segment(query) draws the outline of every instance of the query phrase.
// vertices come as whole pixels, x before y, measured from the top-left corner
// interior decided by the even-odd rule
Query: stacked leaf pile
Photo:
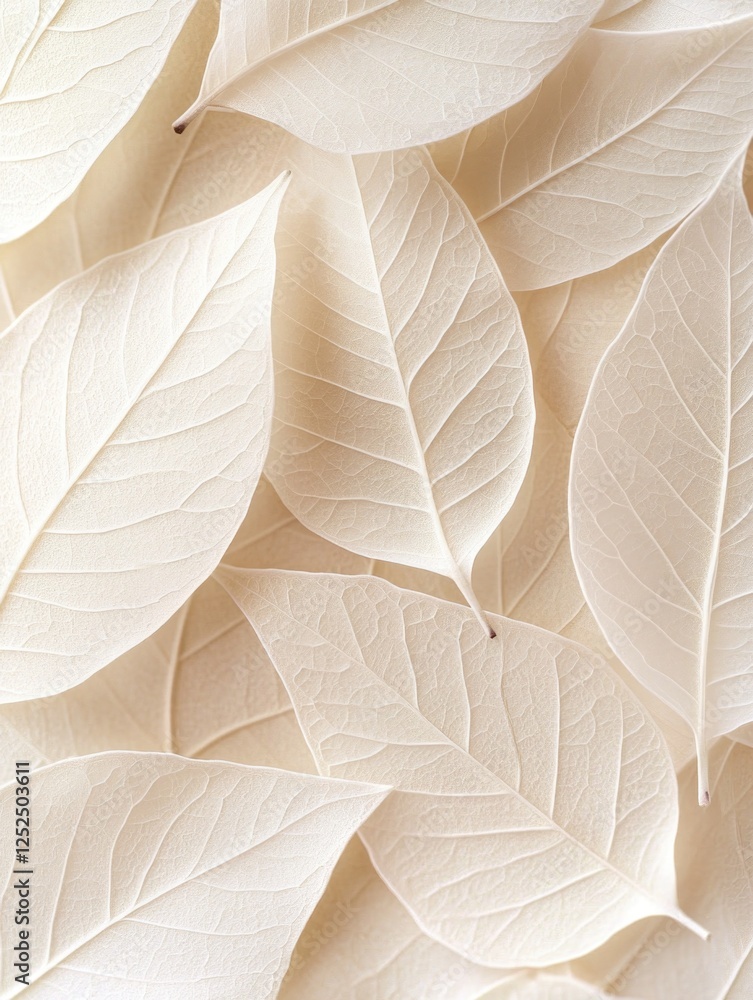
[[[340,0],[9,0],[0,11],[0,812],[0,996],[63,1000],[553,1000],[749,1000],[753,995],[753,288],[753,156],[753,1],[741,0]],[[17,966],[15,761],[31,761],[31,985]]]

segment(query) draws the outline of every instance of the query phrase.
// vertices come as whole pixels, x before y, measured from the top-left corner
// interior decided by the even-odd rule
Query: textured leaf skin
[[[636,32],[651,32],[708,26],[714,26],[746,17],[751,14],[751,6],[748,0],[642,0],[622,11],[614,10],[614,15],[620,16],[603,17],[609,12],[602,8],[600,26],[612,30]]]
[[[249,768],[221,762],[192,761],[166,754],[110,753],[67,760],[33,773],[32,791],[36,816],[46,821],[36,827],[33,905],[33,982],[28,988],[15,983],[12,961],[3,961],[0,996],[53,1000],[66,996],[89,1000],[215,1000],[239,996],[274,1000],[297,937],[322,893],[338,857],[355,830],[384,798],[388,789],[263,768]],[[18,896],[13,888],[12,861],[7,851],[3,862],[0,936],[3,954],[9,956],[19,936],[12,916]],[[12,788],[0,797],[0,816],[12,828],[15,799]]]
[[[111,750],[169,751],[189,757],[215,759],[315,773],[315,767],[282,682],[247,619],[224,589],[210,576],[158,631],[80,684],[57,695],[4,705],[0,714],[0,756],[7,747],[7,760],[20,753],[37,767],[69,757]],[[365,573],[369,561],[334,546],[304,529],[281,503],[265,476],[261,478],[247,515],[222,560],[239,567],[346,573]]]
[[[105,5],[84,0],[40,0],[34,3],[4,3],[0,11],[0,242],[14,239],[36,226],[70,195],[99,154],[136,111],[151,83],[161,70],[169,50],[194,4],[194,0],[109,0]]]
[[[469,214],[422,151],[353,158],[323,154],[293,142],[306,212],[299,208],[282,219],[280,258],[290,289],[275,319],[276,411],[268,474],[285,504],[309,529],[364,556],[411,565],[450,577],[481,617],[469,580],[475,556],[513,502],[529,460],[534,418],[530,365],[517,310]]]
[[[688,922],[677,908],[671,858],[677,820],[675,780],[665,742],[648,714],[598,657],[583,647],[544,630],[492,615],[496,641],[479,632],[470,609],[400,589],[372,578],[239,570],[222,566],[217,575],[251,620],[284,682],[320,773],[380,782],[388,775],[396,790],[361,832],[376,868],[425,932],[471,961],[494,966],[547,965],[581,955],[640,917],[663,912]]]
[[[603,984],[604,995],[649,1000],[682,997],[704,1000],[748,1000],[753,986],[753,850],[753,750],[722,738],[711,751],[710,766],[713,794],[708,809],[698,809],[696,793],[697,778],[694,764],[685,768],[679,777],[680,823],[675,853],[681,902],[688,912],[710,929],[709,942],[699,949],[697,940],[671,919],[657,919],[631,927],[630,936],[618,935],[609,945],[575,963],[577,973]]]
[[[0,417],[0,550],[0,699],[10,701],[53,693],[72,686],[156,630],[213,569],[245,515],[268,448],[272,403],[272,381],[269,315],[275,270],[274,229],[285,180],[279,180],[253,199],[226,214],[109,259],[58,287],[23,314],[0,340],[0,367],[7,404]]]
[[[222,7],[219,34],[209,60],[199,98],[174,126],[179,133],[205,107],[232,108],[276,123],[311,144],[333,152],[359,153],[384,151],[420,145],[461,131],[523,98],[564,55],[600,9],[600,0],[559,0],[556,10],[540,0],[296,0],[261,0],[257,3],[229,3]]]
[[[727,174],[712,197],[685,222],[662,249],[647,276],[633,312],[597,370],[575,438],[571,471],[570,502],[573,554],[585,596],[610,645],[639,680],[684,718],[694,733],[699,763],[699,802],[708,802],[707,752],[711,740],[753,720],[753,599],[749,591],[753,574],[751,469],[753,340],[749,318],[753,302],[753,225],[740,185],[740,162]]]
[[[22,237],[0,245],[0,329],[4,329],[27,308],[59,283],[92,266],[107,256],[126,250],[167,231],[158,227],[171,184],[187,150],[187,144],[164,126],[196,94],[217,25],[218,11],[213,0],[197,0],[159,74],[134,114],[97,158],[71,195],[45,219]],[[258,193],[261,184],[209,214],[216,214]],[[201,220],[195,213],[171,228],[178,228]]]
[[[753,129],[753,15],[716,27],[638,35],[627,32],[591,30],[529,97],[474,129],[431,147],[436,164],[470,207],[511,290],[538,289],[607,268],[643,248],[677,224],[709,194],[729,166],[745,151]]]

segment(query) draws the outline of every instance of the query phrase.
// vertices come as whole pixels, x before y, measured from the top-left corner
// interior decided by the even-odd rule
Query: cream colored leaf
[[[720,27],[645,35],[591,29],[567,57],[528,98],[501,115],[433,148],[434,160],[468,205],[512,289],[530,289],[555,284],[608,267],[646,246],[677,223],[709,194],[724,171],[746,147],[753,127],[753,16]]]
[[[586,598],[610,645],[639,680],[684,718],[694,733],[699,763],[699,802],[708,801],[707,752],[709,741],[753,720],[753,599],[747,589],[753,576],[750,481],[752,342],[749,316],[753,300],[753,224],[740,187],[738,162],[714,193],[679,229],[662,250],[648,274],[633,313],[598,367],[575,439],[572,462],[570,500],[573,555]]]
[[[597,987],[568,975],[541,972],[537,974],[522,974],[509,983],[497,987],[483,995],[483,1000],[610,1000],[610,995],[604,993]]]
[[[355,837],[342,854],[325,892],[297,943],[278,1000],[379,1000],[395,998],[402,1000],[565,1000],[607,1000],[602,992],[564,973],[521,969],[508,971],[475,965],[423,933],[404,907],[377,874],[360,840]]]
[[[71,759],[31,773],[35,825],[32,919],[32,986],[17,984],[11,958],[19,929],[12,920],[18,901],[12,858],[6,850],[2,878],[2,997],[54,998],[67,997],[89,1000],[226,1000],[230,997],[275,998],[297,937],[322,893],[338,857],[354,832],[385,796],[387,789],[270,769],[200,761],[159,754],[116,753]],[[4,791],[0,804],[4,828],[12,829],[15,804],[12,790]]]
[[[361,326],[373,322],[384,292],[355,286],[370,279],[372,246],[364,221],[360,190],[352,158],[318,152],[269,124],[240,116],[209,114],[184,138],[186,155],[177,157],[175,148],[156,152],[143,171],[155,180],[147,187],[147,235],[166,232],[238,203],[289,166],[294,170],[294,186],[283,207],[278,238],[279,266],[273,320],[280,361],[294,353],[297,365],[301,338],[306,336],[305,351],[327,350],[326,361],[341,384],[358,374],[349,368],[348,347],[338,351],[340,373],[334,365],[333,346],[324,341],[336,332],[338,343],[349,343],[355,336],[366,339]],[[293,455],[301,446],[301,435],[281,427],[269,470],[281,490],[285,484],[279,476],[286,471],[301,479],[316,456]],[[484,278],[493,297],[496,271],[476,233],[462,227],[455,241],[448,240],[443,252],[449,256],[466,238],[482,267],[463,307],[469,311],[484,298]],[[431,168],[420,153],[396,156],[396,170],[415,187]],[[475,525],[462,526],[478,533],[477,545],[497,526],[504,508],[488,507]],[[416,327],[428,318],[431,323],[443,321],[442,306],[429,296],[408,332],[417,337]],[[295,390],[305,376],[282,369],[278,374],[278,397]],[[489,364],[483,353],[490,341],[500,343],[505,332],[492,329],[474,345],[479,365]],[[455,596],[455,587],[422,573],[421,585],[443,596]],[[492,377],[504,375],[500,362],[468,399],[484,402]],[[463,227],[469,222],[451,194],[446,208],[453,224]],[[442,351],[428,361],[417,390],[429,379],[443,356]],[[406,573],[394,566],[381,565],[374,569],[402,583]],[[413,448],[409,427],[404,427],[393,451]],[[462,337],[469,324],[458,319],[447,332],[447,339]],[[288,491],[284,499],[303,518],[303,500]],[[505,295],[499,309],[508,311],[509,325],[517,324],[512,301]],[[290,409],[294,421],[302,405],[294,399],[285,408],[279,399],[278,416]],[[343,315],[345,296],[355,296],[356,313]],[[459,269],[456,281],[473,274],[473,259]],[[428,194],[438,197],[441,206],[448,196],[435,182]],[[310,328],[316,315],[328,330],[321,335]],[[38,248],[34,246],[14,261],[21,267]],[[323,400],[311,418],[328,419]],[[462,358],[467,345],[455,342],[453,357]],[[437,272],[430,296],[443,292]],[[496,426],[491,413],[480,431]],[[315,517],[308,524],[317,531],[324,531]],[[356,547],[339,533],[328,536]],[[522,351],[519,329],[512,341]],[[330,186],[322,188],[321,177],[332,177]],[[396,292],[384,306],[397,306]],[[508,392],[514,392],[514,379],[506,379]],[[492,307],[483,323],[490,323],[495,315]],[[378,362],[383,350],[371,345]],[[489,494],[473,499],[488,504]],[[391,237],[387,234],[382,242],[389,250]],[[486,458],[483,452],[475,458],[477,466]],[[343,205],[342,192],[349,191],[349,200]],[[457,480],[464,472],[463,467],[453,474]],[[430,400],[421,409],[429,413]],[[390,349],[386,335],[383,348]]]
[[[309,143],[334,152],[374,152],[407,147],[444,138],[469,127],[523,98],[565,54],[599,10],[601,0],[560,0],[555,8],[539,0],[362,0],[263,0],[222,4],[219,35],[210,56],[199,99],[174,125],[179,132],[205,107],[231,108],[277,123]]]
[[[538,625],[575,640],[604,656],[649,708],[668,741],[676,767],[684,765],[694,754],[693,742],[682,719],[640,685],[613,654],[586,604],[570,553],[567,506],[569,466],[572,438],[596,366],[633,307],[646,272],[659,248],[657,243],[607,270],[560,285],[516,295],[527,337],[537,391],[535,436],[532,455],[526,477],[511,510],[477,556],[472,583],[484,609]],[[413,589],[445,596],[430,589],[423,580],[408,584]]]
[[[136,111],[147,90],[160,71],[171,47],[195,0],[110,0],[105,4],[93,4],[85,0],[40,0],[31,4],[5,3],[0,13],[0,242],[14,239],[37,225],[70,195],[99,154]]]
[[[746,17],[751,14],[751,0],[642,0],[599,26],[610,29],[637,32],[650,32],[719,25],[725,22]]]
[[[282,683],[248,621],[222,587],[211,578],[204,582],[173,617],[157,632],[82,683],[57,695],[3,706],[0,710],[0,748],[8,746],[7,760],[20,751],[38,766],[74,756],[118,749],[170,751],[189,756],[312,772],[316,770]],[[262,477],[245,519],[223,559],[234,566],[340,572],[365,572],[367,561],[334,546],[303,528],[284,507],[267,480]]]
[[[64,280],[79,273],[106,257],[147,241],[165,230],[159,227],[164,201],[169,198],[172,181],[191,145],[173,133],[167,123],[196,95],[216,27],[218,10],[215,0],[197,0],[161,71],[135,113],[91,166],[72,195],[38,226],[17,240],[0,245],[0,329],[4,328],[26,308]],[[185,203],[185,219],[172,228],[178,228],[205,218],[190,210],[192,203]],[[260,188],[250,188],[232,204],[248,199]]]
[[[593,22],[596,24],[600,24],[604,21],[617,15],[628,9],[637,3],[641,2],[641,0],[604,0],[601,7],[598,15]]]
[[[671,761],[661,735],[645,711],[600,659],[583,647],[538,628],[493,615],[496,643],[481,635],[468,608],[399,589],[374,578],[241,570],[220,566],[217,576],[250,618],[285,684],[320,772],[379,782],[386,775],[397,790],[361,831],[377,870],[428,934],[473,962],[509,967],[563,962],[600,944],[623,926],[653,913],[670,913],[687,922],[676,906],[672,849],[676,827],[676,795]]]
[[[54,692],[77,683],[152,632],[167,619],[213,569],[246,512],[265,457],[271,417],[269,311],[274,275],[274,227],[285,182],[280,180],[253,199],[225,215],[112,258],[57,288],[20,317],[0,341],[0,365],[7,402],[0,432],[2,536],[0,587],[0,699],[10,701]]]
[[[632,996],[648,1000],[683,998],[693,1000],[748,1000],[753,993],[753,798],[753,749],[729,744],[716,750],[726,758],[708,810],[697,809],[695,767],[687,768],[680,780],[681,819],[676,853],[681,901],[686,909],[711,930],[709,941],[700,948],[697,939],[669,918],[648,923],[640,940],[631,948],[616,971],[605,982],[605,992],[610,996]]]
[[[530,368],[517,310],[467,211],[420,151],[353,158],[320,153],[298,144],[297,177],[308,177],[306,210],[291,211],[282,218],[278,243],[282,273],[298,283],[281,303],[274,327],[277,395],[268,473],[284,503],[308,528],[367,557],[400,562],[451,577],[483,622],[469,579],[475,555],[513,502],[529,459],[534,419]]]
[[[425,1000],[430,997],[445,1000],[475,1000],[486,995],[489,987],[504,980],[518,981],[526,976],[474,965],[424,934],[400,902],[379,877],[359,839],[355,837],[342,854],[324,894],[297,943],[278,1000],[381,1000],[386,997],[404,1000]]]
[[[743,726],[731,733],[729,738],[748,746],[753,747],[753,724]]]

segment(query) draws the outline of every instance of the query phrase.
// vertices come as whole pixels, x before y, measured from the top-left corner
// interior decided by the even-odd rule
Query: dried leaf
[[[753,283],[753,223],[740,187],[738,161],[711,198],[682,225],[659,254],[644,283],[636,306],[597,370],[576,436],[573,452],[570,502],[574,560],[589,604],[611,646],[637,678],[685,719],[694,733],[699,763],[699,802],[708,802],[707,751],[711,740],[753,720],[753,671],[751,664],[753,599],[748,591],[752,575],[750,469],[752,352],[749,316]]]
[[[468,608],[402,590],[372,578],[240,570],[222,566],[216,574],[252,622],[285,684],[320,772],[379,782],[387,776],[397,790],[361,831],[377,870],[427,933],[469,960],[490,966],[545,965],[570,959],[598,945],[622,927],[653,913],[667,913],[688,924],[676,906],[672,849],[676,827],[676,792],[670,758],[660,733],[636,700],[600,660],[586,649],[542,629],[493,616],[498,642],[481,635]]]
[[[440,139],[467,128],[523,98],[563,56],[599,10],[601,0],[559,0],[556,10],[546,3],[517,0],[349,0],[316,4],[309,0],[267,0],[253,4],[223,3],[220,26],[198,99],[174,125],[179,133],[204,107],[235,109],[276,123],[313,145],[335,152],[374,152],[406,147]]]
[[[0,712],[0,746],[9,745],[8,759],[20,751],[37,766],[80,755],[119,749],[170,751],[187,756],[315,772],[315,768],[282,683],[245,616],[223,589],[211,578],[203,583],[173,617],[157,632],[82,683],[58,695],[4,706]],[[304,529],[282,505],[267,480],[262,477],[246,517],[223,559],[234,566],[339,572],[365,572],[367,561],[334,546]]]
[[[75,997],[120,1000],[176,1000],[227,997],[275,998],[296,939],[317,902],[339,855],[356,829],[383,799],[388,789],[262,768],[189,760],[170,755],[114,753],[68,760],[32,773],[34,815],[45,820],[35,828],[31,937],[33,942],[33,982],[27,989],[13,982],[17,971],[9,959],[2,966],[2,997],[15,996],[22,988],[27,998]],[[11,957],[20,928],[10,919],[19,897],[10,853],[4,852],[1,951]],[[0,811],[5,829],[14,826],[15,797],[13,788],[2,793]]]
[[[724,765],[709,809],[701,811],[696,806],[696,769],[690,766],[680,778],[681,820],[676,853],[682,904],[711,930],[709,941],[700,949],[696,938],[670,919],[652,921],[644,930],[641,941],[631,949],[608,983],[608,995],[639,997],[645,1000],[687,997],[708,1000],[748,1000],[753,989],[753,791],[753,752],[748,747],[728,745],[720,749]]]
[[[467,212],[420,151],[352,159],[308,150],[297,144],[298,195],[305,200],[306,210],[294,207],[282,217],[278,242],[282,272],[289,280],[274,323],[277,399],[268,473],[284,503],[306,526],[334,542],[370,558],[400,562],[451,577],[483,622],[483,617],[469,581],[477,552],[512,504],[529,459],[534,419],[530,368],[517,310]]]
[[[41,222],[70,195],[105,146],[130,119],[163,66],[169,50],[193,6],[193,0],[119,0],[115,3],[93,5],[85,0],[40,0],[32,4],[6,3],[0,10],[0,79],[3,88],[0,103],[0,205],[0,242],[15,239]]]
[[[273,232],[285,182],[277,182],[252,200],[225,215],[112,258],[60,286],[21,316],[0,341],[0,365],[8,403],[2,413],[0,503],[3,512],[0,623],[0,699],[8,701],[47,694],[72,686],[150,634],[170,616],[215,566],[246,512],[265,457],[271,417],[269,310],[274,274]]]
[[[619,332],[636,301],[644,276],[664,241],[662,237],[651,246],[604,271],[552,287],[516,295],[528,341],[537,392],[537,422],[531,463],[513,508],[478,556],[473,582],[483,606],[492,611],[543,626],[575,640],[604,656],[648,707],[666,737],[677,770],[694,756],[694,743],[682,718],[638,682],[611,651],[584,598],[570,553],[568,511],[568,480],[572,439],[594,373],[605,350]]]
[[[432,149],[436,164],[472,210],[510,288],[531,289],[555,284],[608,267],[641,249],[675,225],[710,193],[723,173],[747,146],[753,127],[753,16],[719,27],[641,35],[591,29],[567,57],[530,96],[505,113]]]
[[[58,284],[109,256],[143,243],[166,231],[159,226],[164,202],[170,195],[172,181],[191,145],[176,135],[166,125],[196,95],[216,27],[218,13],[215,0],[197,0],[161,71],[136,112],[94,162],[72,195],[35,229],[10,243],[0,244],[0,330]],[[263,184],[241,194],[233,205],[250,198]],[[201,220],[195,214],[181,225]]]
[[[322,898],[298,941],[279,995],[279,1000],[373,1000],[390,997],[413,1000],[435,997],[445,1000],[473,1000],[487,996],[488,987],[505,980],[519,981],[524,976],[474,965],[433,940],[421,931],[404,907],[379,877],[357,837],[345,850]]]

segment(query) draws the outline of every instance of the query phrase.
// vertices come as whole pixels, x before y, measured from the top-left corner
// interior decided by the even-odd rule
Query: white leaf
[[[569,467],[572,438],[594,372],[609,343],[614,339],[635,302],[645,274],[659,247],[657,243],[607,270],[563,284],[516,295],[527,337],[537,391],[535,443],[526,477],[511,510],[480,552],[474,568],[473,585],[482,606],[490,611],[536,624],[575,640],[604,656],[643,700],[662,729],[678,769],[694,755],[694,746],[685,724],[666,704],[649,694],[612,653],[585,601],[570,553],[567,506]],[[427,588],[425,579],[402,584],[438,596],[449,596]],[[380,574],[398,584],[402,581],[380,569]]]
[[[559,0],[555,11],[549,3],[529,0],[330,0],[326,3],[309,0],[262,0],[222,4],[219,34],[211,54],[199,98],[174,125],[179,132],[205,107],[232,108],[276,123],[313,145],[336,152],[372,152],[407,147],[443,138],[471,126],[523,98],[563,56],[599,10],[601,0]]]
[[[601,24],[602,22],[619,14],[638,3],[642,2],[642,0],[604,0],[601,7],[598,15],[594,20],[594,24]]]
[[[426,933],[475,963],[503,966],[552,964],[586,952],[629,923],[655,913],[669,913],[688,923],[676,906],[672,848],[676,827],[676,793],[670,758],[659,731],[632,695],[592,652],[542,629],[493,616],[498,641],[487,640],[466,608],[400,589],[373,578],[241,570],[220,566],[217,576],[250,618],[285,684],[320,772],[378,782],[387,777],[397,790],[361,831],[376,868]]]
[[[316,152],[274,126],[241,116],[209,114],[179,142],[185,143],[180,156],[173,144],[166,149],[152,143],[152,154],[139,173],[144,175],[144,204],[131,213],[128,235],[163,233],[228,208],[245,199],[289,165],[295,172],[294,186],[283,207],[277,243],[280,254],[273,320],[278,345],[295,352],[304,324],[311,325],[314,308],[327,325],[327,337],[336,329],[341,340],[352,337],[359,318],[368,323],[384,294],[380,288],[375,291],[377,300],[352,284],[361,280],[372,251],[359,202],[361,195],[350,158]],[[91,233],[98,234],[88,210],[101,210],[101,184],[84,186],[64,218],[54,217],[38,231],[40,235],[58,223],[50,237],[71,246],[70,258],[77,243],[82,243],[85,261],[92,260]],[[32,233],[8,262],[15,272],[28,272],[30,260],[41,252],[38,242],[31,243]],[[280,435],[280,467],[296,471],[290,449],[300,447],[282,428]],[[397,169],[422,175],[428,164],[420,154],[396,158]],[[479,237],[471,229],[459,235],[475,240],[474,254],[490,267],[490,294],[494,290],[493,267]],[[491,509],[475,529],[479,534],[478,545],[497,525],[502,511]],[[442,596],[456,596],[455,587],[423,573],[421,584]],[[343,316],[346,296],[358,295],[361,315]],[[383,564],[374,570],[400,582],[405,574],[396,567]],[[442,319],[441,312],[428,300],[417,318]],[[283,370],[278,381],[281,394],[294,377]],[[301,499],[287,495],[285,500],[302,516]],[[463,213],[450,193],[447,210]],[[342,206],[341,191],[350,190],[352,204]],[[513,323],[514,308],[506,294],[503,301]],[[334,177],[331,187],[322,188],[320,177]],[[104,251],[102,242],[93,242],[94,254]],[[344,244],[343,232],[360,234]],[[441,205],[447,194],[435,187]],[[104,169],[106,157],[102,157],[95,170]],[[311,349],[316,346],[315,334],[310,330]],[[465,345],[459,344],[454,355],[460,357]],[[140,127],[151,129],[151,116]],[[273,460],[270,471],[273,476],[278,463]],[[323,530],[315,521],[310,525],[319,531]],[[365,256],[364,265],[353,264]],[[399,446],[413,448],[411,441]],[[14,299],[27,302],[16,293]]]
[[[170,196],[172,182],[192,144],[176,136],[166,124],[196,95],[216,27],[218,13],[215,0],[197,0],[161,71],[136,112],[102,152],[71,195],[49,217],[24,236],[0,246],[0,330],[58,284],[109,256],[147,241],[166,231],[160,225],[163,204]],[[206,217],[193,213],[170,228],[178,228]],[[249,189],[227,208],[254,195],[263,184]]]
[[[368,557],[400,562],[451,577],[483,622],[469,579],[476,554],[513,502],[529,461],[534,419],[530,366],[517,310],[470,216],[421,151],[354,158],[321,153],[297,144],[296,177],[305,209],[295,203],[281,218],[278,245],[281,272],[287,280],[274,324],[277,398],[268,473],[283,502],[308,527],[336,543]]]
[[[680,779],[681,822],[676,853],[682,904],[711,930],[709,941],[699,948],[697,939],[668,918],[648,925],[641,940],[608,982],[608,995],[639,997],[643,1000],[666,1000],[670,998],[698,998],[704,1000],[748,1000],[753,994],[753,787],[753,751],[746,747],[728,745],[721,753],[728,755],[709,810],[698,810],[695,800],[696,774],[691,766]]]
[[[597,987],[564,974],[541,972],[534,975],[521,974],[510,982],[499,986],[483,995],[483,1000],[610,1000],[609,995],[605,994]]]
[[[82,683],[58,695],[3,706],[0,712],[0,747],[8,746],[7,760],[20,751],[38,766],[74,756],[118,749],[170,751],[183,755],[311,772],[316,770],[282,683],[248,621],[222,587],[210,577],[157,632]],[[223,560],[239,567],[363,573],[368,561],[334,546],[303,528],[284,507],[266,479],[262,477],[247,515]]]
[[[603,17],[600,27],[623,31],[642,32],[660,31],[716,25],[751,15],[751,0],[641,0],[636,4],[605,22]]]
[[[31,930],[32,986],[16,985],[11,957],[20,929],[9,919],[19,902],[11,856],[6,850],[2,880],[2,953],[2,998],[22,995],[34,1000],[75,997],[79,1000],[214,1000],[232,997],[275,998],[294,945],[348,839],[385,796],[387,789],[274,770],[154,754],[116,753],[67,760],[31,774],[34,819]],[[3,792],[0,808],[4,827],[13,827],[15,788]]]
[[[642,248],[676,224],[712,190],[721,175],[747,145],[753,126],[753,16],[716,28],[641,35],[592,29],[532,95],[505,113],[432,149],[435,161],[472,210],[510,288],[529,289],[555,284],[608,267]]]
[[[381,1000],[388,997],[403,1000],[559,1000],[606,1000],[602,992],[562,971],[502,970],[475,965],[423,933],[397,898],[380,879],[359,839],[355,837],[342,854],[325,892],[297,943],[278,1000]]]
[[[69,196],[104,147],[131,118],[158,73],[195,0],[110,0],[105,4],[93,4],[87,0],[39,0],[35,3],[5,3],[0,10],[0,225],[0,242],[14,239],[38,224]]]
[[[699,762],[699,801],[708,801],[706,758],[709,741],[753,720],[753,598],[748,591],[753,574],[751,527],[752,339],[749,317],[753,302],[753,224],[739,184],[739,162],[725,177],[713,196],[685,222],[660,252],[647,277],[633,312],[597,370],[576,436],[573,452],[570,495],[573,554],[585,595],[610,645],[639,680],[687,721],[695,737]]]
[[[110,259],[59,287],[24,313],[0,341],[0,368],[7,402],[0,418],[0,509],[2,513],[2,560],[0,574],[0,698],[6,702],[46,694],[72,686],[156,630],[214,568],[247,510],[268,447],[272,394],[269,319],[275,260],[273,240],[277,211],[286,183],[280,181],[232,212]]]
[[[423,933],[400,902],[379,877],[359,839],[355,838],[344,851],[322,898],[299,939],[279,995],[279,1000],[380,1000],[385,997],[406,1000],[424,1000],[435,997],[444,1000],[475,1000],[486,995],[489,987],[506,980],[521,982],[527,975],[495,970],[472,964]]]

